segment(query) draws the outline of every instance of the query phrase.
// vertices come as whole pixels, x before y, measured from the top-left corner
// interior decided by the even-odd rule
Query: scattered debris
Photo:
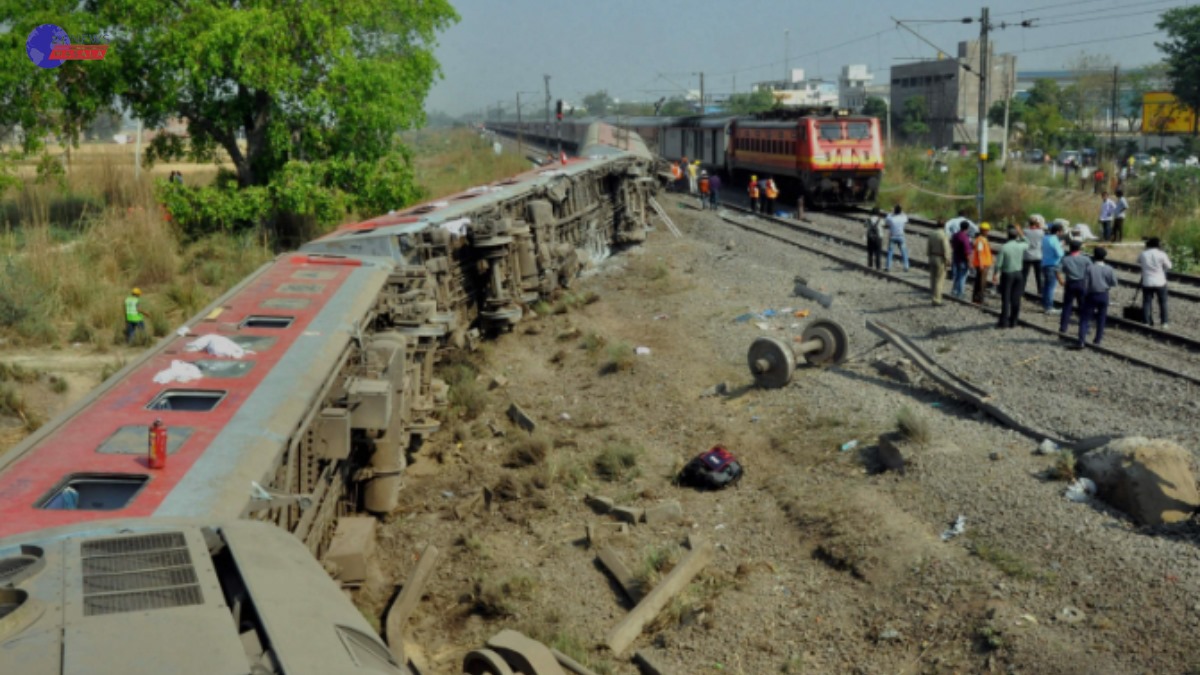
[[[1081,610],[1072,606],[1065,606],[1056,617],[1063,622],[1069,624],[1075,624],[1083,621],[1086,617],[1085,613]]]
[[[344,585],[357,585],[366,581],[368,561],[374,556],[376,541],[376,518],[368,516],[349,516],[339,518],[325,560],[337,567],[337,579]]]
[[[941,535],[942,541],[948,541],[964,533],[965,530],[966,520],[964,515],[959,515],[951,528],[944,531]]]
[[[878,443],[878,460],[885,469],[904,473],[908,464],[913,461],[913,444],[908,442],[900,432],[889,432],[879,436]]]
[[[559,420],[564,421],[569,421],[572,419],[569,413],[565,412],[561,412],[559,416]]]
[[[1002,452],[998,450],[993,450],[988,455],[989,459],[993,461],[997,461],[1003,458]]]
[[[508,383],[508,379],[501,375],[494,375],[489,384],[489,389],[496,389],[505,387]]]
[[[1114,441],[1101,448],[1084,453],[1079,460],[1080,474],[1095,481],[1098,496],[1129,515],[1140,524],[1157,525],[1187,520],[1200,505],[1200,495],[1196,487],[1196,479],[1191,468],[1191,453],[1175,443],[1167,440],[1128,437]]]
[[[651,348],[643,346],[639,346],[635,348],[635,354],[640,355],[647,355],[651,354]]]
[[[798,310],[793,313],[794,318],[807,318],[810,314],[810,310],[806,309]]]
[[[439,551],[436,546],[429,544],[422,551],[418,562],[402,589],[388,609],[385,624],[385,637],[394,655],[403,663],[404,657],[402,650],[405,627],[409,618],[419,602],[435,569],[435,564],[439,556]]]
[[[669,314],[658,314],[653,317],[653,320],[657,321],[660,320],[664,320],[669,318]]]
[[[494,420],[488,419],[486,425],[493,435],[495,437],[504,437],[506,434],[505,430],[497,425]]]
[[[668,671],[656,662],[649,654],[644,651],[639,651],[634,653],[633,661],[638,667],[642,675],[668,675]]]
[[[846,452],[850,451],[854,449],[858,446],[859,442],[857,439],[855,439],[844,443],[838,448],[842,452]]]
[[[898,641],[902,639],[901,633],[897,630],[890,628],[888,628],[879,633],[878,638],[879,641]]]
[[[794,294],[816,302],[824,308],[829,309],[833,303],[833,297],[827,294],[818,291],[809,287],[808,282],[804,277],[796,276],[794,279]]]
[[[644,512],[642,508],[623,506],[613,507],[611,512],[614,517],[624,522],[635,524],[642,520]]]
[[[579,663],[567,655],[551,647],[550,651],[561,666],[575,675],[597,675],[594,671]]]
[[[639,585],[628,568],[613,549],[605,547],[599,551],[597,559],[613,578],[617,585],[631,602],[636,603],[640,600]]]
[[[648,594],[614,627],[605,640],[607,647],[618,656],[626,650],[642,631],[646,624],[653,620],[675,595],[682,591],[701,570],[706,566],[713,556],[713,545],[709,540],[697,541],[695,548],[677,564],[667,576]]]
[[[701,393],[701,398],[727,394],[730,390],[728,382],[722,381],[708,388]]]
[[[765,331],[770,330],[771,327],[769,323],[761,321],[759,322],[755,322],[754,325],[761,330]]]
[[[751,313],[745,313],[734,318],[734,323],[745,323],[749,321],[756,316]]]
[[[721,446],[714,446],[713,448],[696,456],[685,465],[678,478],[679,484],[702,489],[719,489],[738,483],[744,472],[743,467],[729,451]]]
[[[502,655],[515,672],[539,675],[565,675],[556,658],[546,646],[516,631],[505,629],[487,641],[487,647]]]
[[[1035,450],[1034,454],[1041,455],[1049,455],[1058,453],[1060,450],[1060,445],[1049,439],[1043,439]]]
[[[521,409],[516,403],[511,403],[507,413],[508,417],[518,426],[528,432],[532,433],[536,427],[536,425],[532,418]]]
[[[1096,485],[1090,478],[1082,477],[1077,479],[1068,486],[1065,492],[1065,496],[1069,501],[1081,503],[1087,502],[1090,498],[1096,494]]]
[[[602,515],[612,512],[614,505],[613,499],[607,497],[594,495],[585,495],[585,503],[589,505],[595,512]]]
[[[643,516],[644,522],[650,525],[677,523],[683,520],[683,513],[681,505],[677,500],[670,500],[644,510]]]

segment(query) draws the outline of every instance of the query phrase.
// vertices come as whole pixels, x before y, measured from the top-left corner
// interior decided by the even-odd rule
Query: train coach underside
[[[481,335],[510,329],[534,303],[564,289],[590,261],[606,256],[614,247],[642,242],[645,236],[650,197],[657,188],[646,159],[627,156],[573,174],[563,171],[505,199],[483,194],[474,198],[477,209],[454,214],[454,220],[470,219],[464,236],[456,236],[435,218],[421,230],[400,235],[382,230],[366,236],[392,237],[400,255],[370,310],[356,322],[358,333],[345,336],[344,345],[320,391],[311,393],[306,411],[266,483],[272,499],[250,504],[242,515],[272,521],[297,535],[318,558],[327,548],[337,516],[363,509],[381,515],[395,510],[407,460],[440,425],[436,411],[448,404],[448,386],[434,375],[434,366],[447,350],[472,348]],[[310,243],[301,250],[313,257],[340,252],[334,240]]]
[[[819,208],[828,206],[853,205],[874,202],[877,198],[882,173],[875,171],[840,170],[801,171],[798,181],[800,192],[804,197],[806,205]]]

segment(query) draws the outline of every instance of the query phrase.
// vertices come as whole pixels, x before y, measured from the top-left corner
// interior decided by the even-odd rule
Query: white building
[[[867,65],[861,64],[843,65],[838,82],[838,107],[855,111],[860,111],[865,105],[868,94],[867,89],[873,82],[874,76],[868,69]]]
[[[790,81],[780,80],[759,82],[752,85],[755,91],[767,90],[771,91],[776,101],[785,106],[836,106],[838,102],[838,93],[836,85],[819,79],[805,79],[805,71],[799,68],[792,69]]]

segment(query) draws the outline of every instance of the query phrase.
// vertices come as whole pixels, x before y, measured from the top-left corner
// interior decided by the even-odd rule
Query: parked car
[[[1057,163],[1064,166],[1069,162],[1074,162],[1077,166],[1081,164],[1081,156],[1079,151],[1075,150],[1062,150],[1056,159]]]
[[[1045,152],[1041,149],[1031,149],[1026,156],[1029,163],[1040,164],[1045,161]]]
[[[1147,153],[1140,153],[1133,154],[1135,166],[1151,166],[1152,164],[1151,156]]]

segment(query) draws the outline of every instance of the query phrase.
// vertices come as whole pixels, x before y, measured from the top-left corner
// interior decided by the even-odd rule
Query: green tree
[[[1032,106],[1027,103],[1024,115],[1026,132],[1029,143],[1036,147],[1040,147],[1049,151],[1056,146],[1067,123],[1057,106],[1049,103],[1040,103]]]
[[[753,114],[768,111],[777,106],[776,101],[771,91],[764,89],[745,94],[732,94],[725,105],[727,111],[736,114]]]
[[[285,3],[269,0],[214,3],[207,0],[84,0],[54,0],[31,8],[26,0],[0,0],[0,20],[10,25],[0,80],[0,109],[15,101],[13,109],[0,111],[0,124],[19,117],[27,151],[48,131],[72,144],[96,114],[114,102],[153,129],[183,119],[188,135],[159,133],[147,149],[147,160],[216,161],[222,149],[233,164],[238,189],[264,188],[274,212],[299,207],[299,215],[329,217],[314,201],[371,211],[399,207],[419,194],[397,132],[423,123],[423,100],[440,70],[431,50],[437,33],[458,19],[447,0],[319,0]],[[36,25],[57,23],[73,35],[110,33],[108,55],[104,61],[68,62],[51,71],[34,68],[17,45]],[[384,181],[383,186],[366,184],[371,179]]]
[[[1008,103],[1008,120],[1010,132],[1018,125],[1023,123],[1026,110],[1026,104],[1024,100],[1014,97]],[[988,109],[988,119],[990,124],[994,126],[1003,126],[1005,121],[1005,101],[997,101]]]
[[[866,100],[865,104],[862,110],[863,115],[884,119],[887,115],[888,109],[888,103],[882,98],[874,96],[869,96]]]
[[[664,116],[683,116],[696,114],[696,110],[694,104],[680,97],[672,97],[660,108],[660,114]]]
[[[1183,103],[1191,107],[1193,111],[1200,110],[1200,6],[1170,8],[1162,14],[1156,27],[1167,32],[1168,40],[1164,42],[1156,42],[1156,46],[1166,55],[1166,73],[1172,92]],[[1193,135],[1200,133],[1200,116],[1194,116]]]
[[[910,138],[919,138],[929,133],[929,127],[927,123],[928,115],[928,104],[924,96],[917,95],[911,97],[905,101],[901,114],[901,131]]]
[[[1036,79],[1028,94],[1026,103],[1029,108],[1035,108],[1041,105],[1045,104],[1057,107],[1061,104],[1061,90],[1054,80],[1047,78]]]
[[[625,116],[652,116],[654,113],[654,103],[623,101],[614,104],[610,111],[613,114]]]
[[[582,100],[583,107],[585,107],[589,115],[600,116],[608,114],[613,104],[613,102],[607,91],[601,90],[585,96]]]
[[[1157,89],[1161,80],[1165,79],[1166,66],[1162,62],[1129,72],[1124,75],[1126,92],[1122,96],[1118,106],[1120,115],[1124,117],[1130,133],[1136,132],[1139,128],[1143,111],[1143,101],[1146,93]]]

